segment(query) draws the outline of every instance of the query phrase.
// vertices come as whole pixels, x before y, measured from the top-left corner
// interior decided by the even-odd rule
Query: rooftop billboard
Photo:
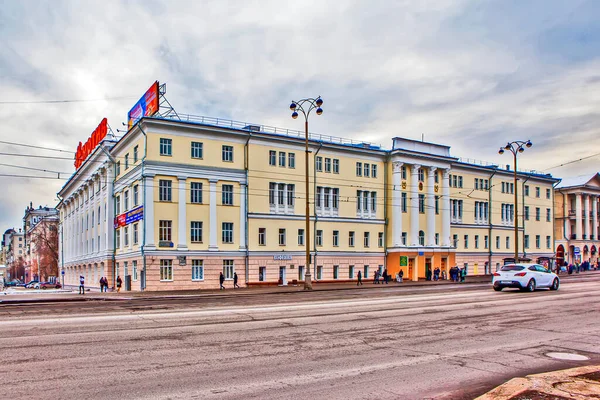
[[[151,116],[158,112],[159,108],[159,83],[157,80],[146,92],[128,113],[128,130],[143,117]]]

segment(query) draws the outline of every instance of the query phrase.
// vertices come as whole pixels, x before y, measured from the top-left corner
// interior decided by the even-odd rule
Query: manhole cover
[[[555,352],[548,352],[550,353],[546,353],[546,356],[556,359],[562,360],[579,361],[589,360],[589,357],[582,355],[573,353]]]

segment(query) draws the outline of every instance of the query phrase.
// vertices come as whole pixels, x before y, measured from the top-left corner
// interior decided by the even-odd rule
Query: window
[[[349,268],[349,276],[348,274],[349,279],[354,279],[354,265],[350,265]]]
[[[316,171],[318,172],[322,172],[323,170],[323,163],[322,158],[321,156],[317,156],[316,159],[315,164],[316,162]]]
[[[226,280],[232,280],[234,276],[234,261],[232,260],[223,260],[223,273]]]
[[[333,232],[333,245],[334,247],[338,247],[339,245],[339,231],[335,230]]]
[[[222,243],[233,243],[233,223],[229,222],[223,222],[222,225]]]
[[[120,167],[120,161],[117,161],[116,164],[116,176],[120,175],[121,172]]]
[[[134,145],[133,154],[133,163],[135,164],[138,160],[138,147],[140,147],[136,145],[135,147]]]
[[[458,176],[458,188],[463,188],[463,178],[462,176]]]
[[[160,220],[159,223],[159,241],[169,241],[170,243],[172,236],[171,237],[172,228],[172,221],[170,220]]]
[[[373,178],[377,178],[377,165],[373,164],[371,166],[371,175]]]
[[[419,243],[419,245],[424,246],[425,244],[425,235],[424,231],[420,230],[419,233],[418,239]]]
[[[133,205],[134,207],[139,205],[139,187],[138,185],[134,185],[133,188]]]
[[[190,202],[194,204],[201,204],[203,201],[202,194],[203,196],[202,187],[202,183],[200,182],[191,182],[190,187]]]
[[[203,157],[203,143],[199,142],[191,142],[191,158],[198,159],[202,159]]]
[[[203,222],[201,221],[191,221],[190,240],[194,243],[201,243],[203,240],[202,236]]]
[[[489,248],[489,238],[486,234],[486,236],[484,236],[484,248],[487,249]]]
[[[548,187],[546,190],[546,199],[551,199],[551,191]]]
[[[281,246],[285,246],[286,242],[286,229],[282,228],[280,228],[279,231],[279,245]]]
[[[338,265],[334,265],[333,268],[333,279],[335,280],[339,279],[339,267]]]
[[[468,235],[464,235],[464,248],[467,249],[468,249],[469,245],[469,239]]]
[[[500,236],[496,236],[496,249],[500,249]]]
[[[259,228],[258,231],[258,244],[262,246],[266,245],[266,228]]]
[[[322,241],[323,239],[322,234],[323,236],[323,231],[321,230],[317,230],[316,233],[316,246],[322,246]]]
[[[93,228],[94,222],[94,211],[92,211],[91,216],[91,224]]]
[[[331,158],[325,158],[325,172],[327,173],[331,173],[331,169],[332,165],[331,162]]]
[[[525,196],[529,196],[529,185],[524,185],[524,194]]]
[[[475,235],[474,240],[474,245],[475,249],[478,249],[479,247],[479,235]]]
[[[300,246],[304,246],[304,229],[298,229],[298,245]]]
[[[536,221],[540,221],[540,208],[538,207],[536,207]]]
[[[540,187],[536,187],[536,198],[540,198]]]
[[[370,246],[370,232],[364,232],[364,247],[367,248]]]
[[[339,159],[333,159],[333,173],[338,174],[339,174]]]
[[[425,196],[424,194],[420,194],[418,195],[419,207],[419,213],[424,214],[425,212]]]
[[[160,138],[160,155],[163,156],[172,156],[172,140],[170,139],[164,138]]]
[[[369,177],[370,175],[370,164],[366,163],[364,163],[364,177]]]
[[[384,234],[383,232],[379,232],[378,235],[378,247],[382,248],[384,244]]]
[[[501,205],[501,209],[502,221],[505,222],[510,223],[514,221],[514,204],[503,204]]]
[[[173,273],[172,260],[168,260],[162,259],[160,261],[160,280],[163,281],[172,281],[173,279]]]
[[[529,239],[529,235],[525,235],[524,238],[524,248],[527,249],[530,247]]]
[[[264,267],[259,267],[259,281],[262,282],[266,281],[266,267],[262,266]],[[299,277],[303,276],[299,274]],[[300,270],[301,267],[299,267],[299,271]],[[300,278],[299,280],[301,280]]]
[[[551,210],[552,209],[548,208],[546,210],[546,220],[547,222],[551,222]]]
[[[132,263],[132,279],[133,281],[137,281],[138,279],[137,262],[137,260],[133,260]]]
[[[288,184],[287,187],[287,205],[290,206],[294,206],[295,194],[295,185],[291,184]]]
[[[272,150],[270,150],[269,153],[269,165],[274,166],[276,166],[276,158],[277,156],[276,151]]]
[[[120,213],[121,215],[121,205],[120,196],[115,196],[115,206],[116,210],[115,210],[117,217]]]
[[[316,279],[318,280],[322,280],[323,268],[322,266],[317,266],[317,275]]]
[[[115,232],[115,237],[116,247],[119,248],[121,247],[121,231],[120,229],[116,229]]]
[[[159,201],[169,202],[172,201],[172,181],[170,180],[159,180]]]
[[[506,249],[509,249],[510,247],[510,237],[508,236],[504,239],[506,239]]]
[[[406,192],[402,192],[401,195],[401,209],[403,213],[406,213],[407,211],[407,194]]]
[[[204,280],[203,260],[199,260],[195,259],[193,260],[192,261],[192,281],[200,281]]]
[[[439,196],[436,195],[434,199],[435,213],[437,215],[439,215]]]
[[[233,205],[233,185],[222,185],[222,204],[225,205]]]
[[[124,160],[125,162],[125,169],[126,171],[129,167],[129,154],[128,152],[125,156]]]
[[[369,277],[369,267],[368,265],[364,265],[363,275],[363,279],[368,279]]]
[[[356,165],[356,176],[362,176],[362,164],[361,162],[357,162]]]
[[[525,220],[529,220],[529,206],[525,206],[524,209],[524,218]]]
[[[463,200],[452,200],[450,201],[451,205],[451,222],[462,222],[463,204]]]
[[[222,161],[227,162],[233,162],[233,147],[234,146],[224,145],[222,147]]]
[[[133,244],[136,245],[139,243],[139,233],[138,235],[139,228],[138,223],[134,223],[133,226]]]
[[[425,178],[424,180],[424,170],[423,168],[419,168],[418,171],[418,178],[419,182],[424,182]]]
[[[402,232],[401,237],[402,245],[406,246],[407,244],[407,232]]]
[[[354,247],[355,243],[355,233],[354,231],[350,231],[349,234],[349,247]]]
[[[406,180],[407,178],[407,173],[406,166],[402,165],[404,166],[401,166],[401,179]]]
[[[475,204],[475,210],[474,208],[475,216],[475,222],[478,223],[486,223],[488,219],[488,202],[480,202],[476,201]]]
[[[439,245],[439,233],[435,233],[435,245]]]
[[[101,217],[100,219],[101,213],[101,209],[99,205],[98,210],[98,225],[100,225],[100,221]]]
[[[453,247],[455,247],[456,249],[458,242],[458,236],[457,234],[453,234]]]
[[[288,153],[288,167],[293,169],[294,167],[295,169],[295,153]]]
[[[546,248],[549,249],[551,248],[551,236],[546,236]]]
[[[279,166],[281,167],[285,167],[286,165],[286,152],[279,152]]]
[[[124,228],[124,246],[127,247],[129,246],[129,228],[130,227],[126,226]],[[92,246],[93,248],[93,243]]]
[[[129,210],[129,192],[127,189],[124,193],[124,207],[123,211],[125,211]],[[93,222],[92,223],[93,225]]]
[[[540,235],[536,235],[536,249],[540,249],[541,245],[541,237]]]
[[[368,214],[368,216],[374,217],[376,212],[376,207],[377,203],[376,198],[376,192],[363,191],[359,190],[357,193],[357,213],[362,214],[363,212]]]

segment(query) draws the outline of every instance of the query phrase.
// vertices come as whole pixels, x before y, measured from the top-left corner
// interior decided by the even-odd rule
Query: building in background
[[[600,245],[599,216],[598,212],[600,196],[600,173],[590,177],[581,177],[565,180],[556,188],[555,203],[555,214],[556,256],[558,261],[562,263],[580,263],[585,261],[598,262],[598,253]]]
[[[30,277],[25,274],[24,235],[19,227],[18,232],[13,228],[10,229],[6,230],[3,236],[3,242],[6,249],[6,264],[10,280],[11,279],[17,279],[26,280]]]
[[[58,252],[59,240],[58,229],[59,221],[58,210],[54,208],[40,206],[34,209],[31,203],[26,209],[23,219],[23,225],[25,249],[25,275],[34,279],[42,281],[53,281],[57,279],[59,273],[58,266]]]

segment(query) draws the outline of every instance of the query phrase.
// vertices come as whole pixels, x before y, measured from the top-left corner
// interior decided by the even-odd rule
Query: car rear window
[[[501,271],[520,271],[524,269],[524,267],[523,266],[511,265],[506,265],[501,268]]]

